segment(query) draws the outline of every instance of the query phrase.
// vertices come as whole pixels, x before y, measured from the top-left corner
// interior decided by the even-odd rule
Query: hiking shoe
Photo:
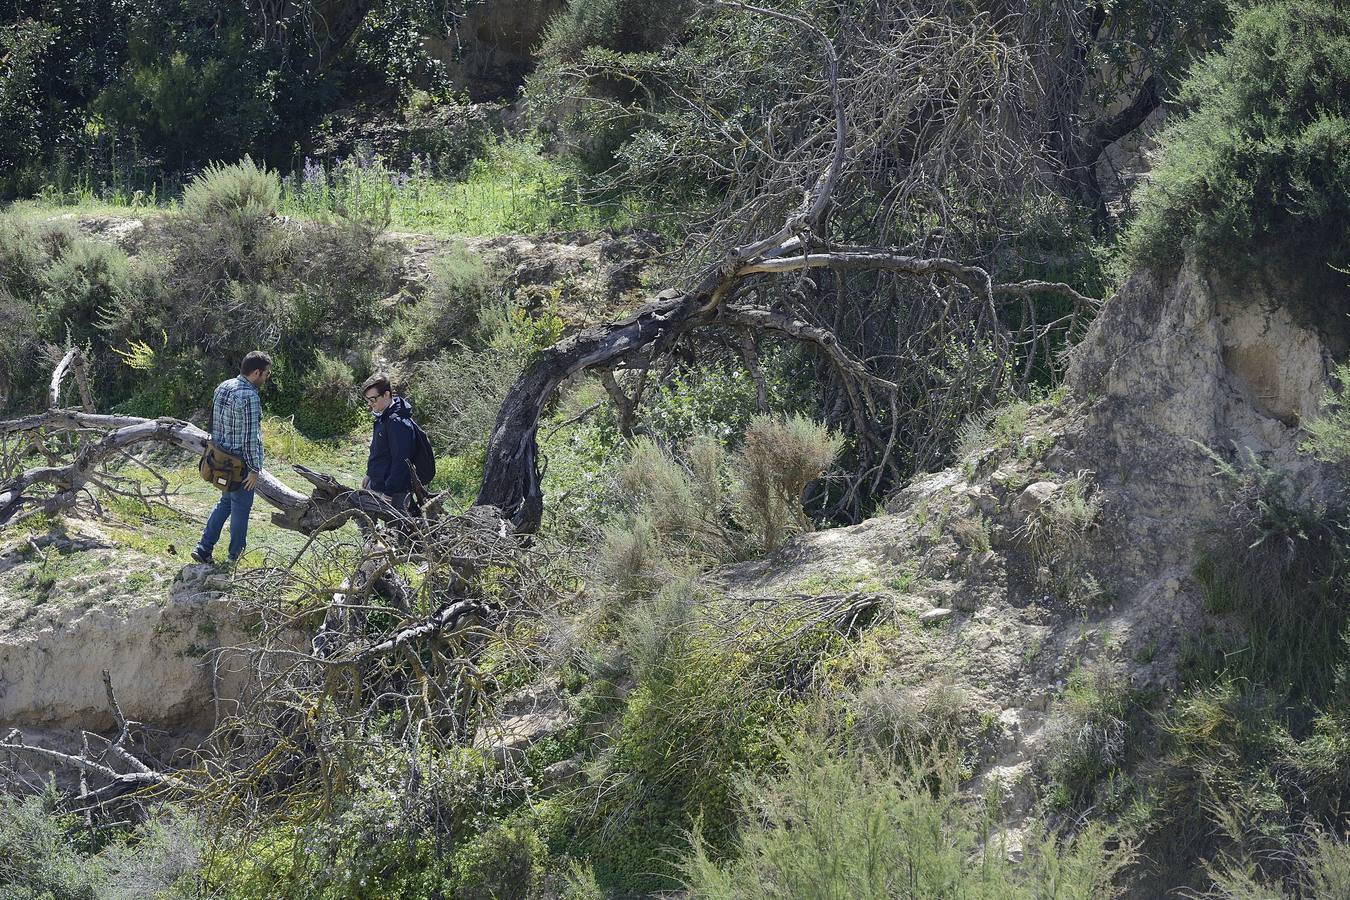
[[[190,555],[192,560],[201,564],[214,565],[214,561],[211,555],[203,554],[199,549],[194,548]]]

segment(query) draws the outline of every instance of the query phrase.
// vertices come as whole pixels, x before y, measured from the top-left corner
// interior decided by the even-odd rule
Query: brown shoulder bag
[[[248,475],[248,469],[244,460],[224,450],[212,441],[208,441],[199,466],[200,474],[204,480],[223,491],[231,491],[240,489]]]

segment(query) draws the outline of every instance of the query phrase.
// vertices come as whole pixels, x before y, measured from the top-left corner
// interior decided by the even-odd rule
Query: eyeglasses
[[[368,405],[372,405],[383,395],[378,393],[374,395],[365,394],[364,398]]]

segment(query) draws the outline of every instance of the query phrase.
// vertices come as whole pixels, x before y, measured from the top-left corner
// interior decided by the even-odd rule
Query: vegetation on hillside
[[[1237,16],[1230,40],[1195,65],[1177,95],[1183,112],[1162,133],[1162,156],[1139,201],[1139,213],[1126,239],[1132,261],[1175,264],[1189,248],[1209,259],[1238,259],[1259,251],[1272,258],[1293,257],[1288,269],[1344,262],[1350,252],[1350,46],[1350,10],[1341,2],[1289,0],[1251,5]]]
[[[376,347],[398,364],[437,451],[446,511],[474,504],[500,408],[517,380],[579,330],[573,309],[617,317],[616,299],[514,290],[511,274],[448,242],[410,303],[389,227],[458,234],[642,226],[668,250],[645,287],[686,286],[787,222],[786,252],[708,302],[725,316],[549,390],[531,424],[549,497],[542,527],[520,544],[453,514],[404,539],[370,523],[283,544],[286,559],[249,560],[234,582],[268,662],[267,679],[181,774],[172,803],[146,791],[91,805],[28,771],[33,791],[0,798],[0,897],[625,897],[680,890],[693,897],[1105,898],[1160,881],[1229,899],[1350,895],[1345,813],[1350,779],[1350,522],[1343,511],[1309,505],[1257,457],[1219,464],[1215,484],[1231,501],[1194,574],[1215,627],[1190,636],[1175,697],[1135,689],[1110,657],[1057,673],[1063,688],[1043,706],[1045,798],[1011,835],[998,799],[964,792],[993,726],[942,685],[921,702],[889,691],[881,642],[924,627],[892,601],[913,588],[914,570],[888,586],[824,579],[786,597],[729,596],[711,572],[793,547],[793,535],[867,516],[910,476],[961,455],[968,476],[992,443],[1029,455],[1026,398],[1054,389],[1092,303],[1020,283],[1063,282],[1104,296],[1121,264],[1173,265],[1188,250],[1211,262],[1293,244],[1322,272],[1344,262],[1350,201],[1350,14],[1341,2],[1070,2],[994,10],[988,3],[801,0],[762,14],[741,4],[572,0],[549,25],[523,96],[527,123],[504,135],[451,95],[421,48],[459,5],[373,3],[340,47],[328,47],[312,23],[336,7],[306,2],[267,22],[251,6],[0,4],[0,195],[39,198],[0,213],[0,402],[9,413],[43,408],[51,361],[72,346],[87,351],[100,407],[139,416],[192,416],[245,351],[263,346],[278,362],[265,398],[268,458],[335,468],[360,458],[356,386],[372,371]],[[1104,505],[1080,471],[1005,538],[1027,559],[1038,596],[1080,615],[1109,592],[1081,566]],[[1165,101],[1176,103],[1150,184],[1117,219],[1093,173],[1102,148]],[[310,158],[339,104],[373,96],[411,116],[465,119],[380,153],[361,145]],[[51,216],[50,204],[105,201],[145,218],[131,254]],[[1350,371],[1341,366],[1305,449],[1333,465],[1350,459]],[[866,247],[943,265],[934,270],[772,269],[811,242],[821,255]],[[168,515],[127,495],[107,504],[109,538],[165,528]],[[425,645],[394,640],[467,596],[481,618]],[[546,697],[553,728],[508,752],[515,700]],[[367,659],[295,652],[295,629],[340,634]],[[991,551],[990,524],[979,515],[952,525],[965,565]],[[4,443],[7,472],[41,465],[50,448]],[[838,178],[814,212],[802,205],[823,172]],[[99,160],[78,154],[116,139],[122,148]],[[54,585],[45,558],[34,591]]]

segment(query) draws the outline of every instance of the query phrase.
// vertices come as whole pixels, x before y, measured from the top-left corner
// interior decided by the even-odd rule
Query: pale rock
[[[1024,516],[1030,515],[1047,503],[1060,490],[1060,485],[1052,481],[1039,481],[1030,485],[1023,490],[1014,502],[1014,508]]]
[[[952,617],[956,613],[953,609],[941,607],[937,607],[929,610],[923,613],[918,617],[921,624],[928,625],[939,623]]]

